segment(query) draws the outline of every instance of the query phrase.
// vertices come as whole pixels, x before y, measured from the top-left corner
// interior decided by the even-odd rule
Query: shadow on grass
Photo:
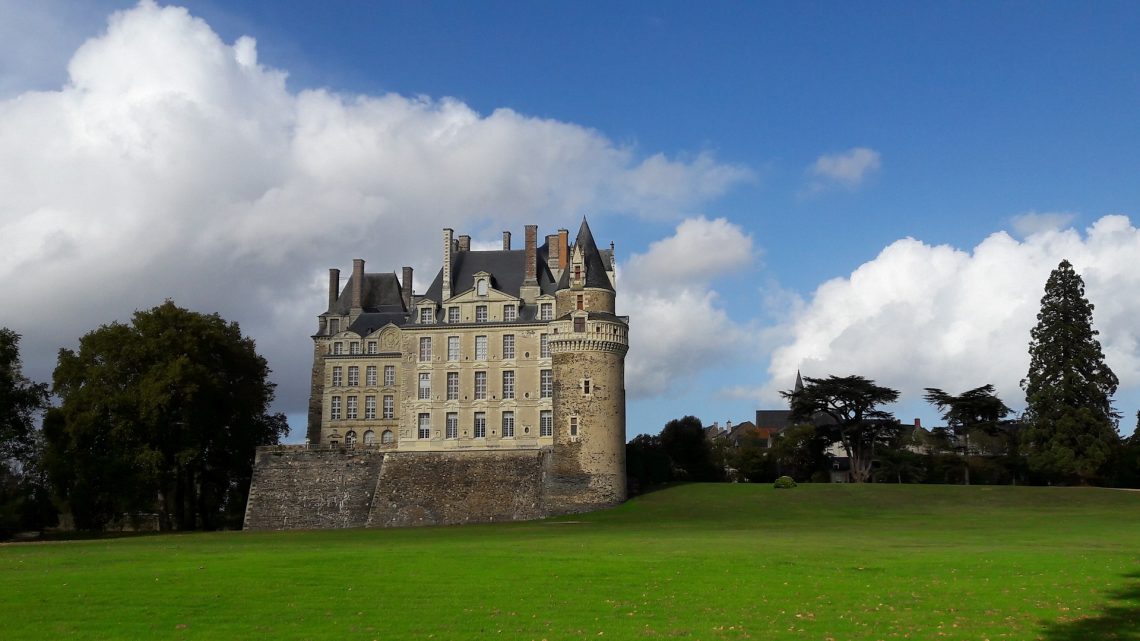
[[[1047,641],[1140,641],[1140,572],[1125,575],[1131,582],[1119,589],[1108,594],[1109,600],[1099,614],[1077,619],[1046,624],[1039,639]]]

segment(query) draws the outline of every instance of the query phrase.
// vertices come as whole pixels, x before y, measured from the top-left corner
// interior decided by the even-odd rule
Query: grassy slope
[[[190,534],[0,548],[0,639],[421,639],[623,639],[656,637],[702,639],[1037,639],[1094,641],[1140,630],[1140,494],[1096,489],[927,486],[804,486],[787,492],[754,485],[689,485],[651,494],[611,511],[544,522],[409,530]]]

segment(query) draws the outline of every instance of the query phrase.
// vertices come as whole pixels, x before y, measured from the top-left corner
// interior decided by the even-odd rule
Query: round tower
[[[619,504],[627,498],[625,459],[625,406],[624,361],[628,348],[628,320],[614,313],[615,292],[606,262],[597,247],[584,220],[556,294],[556,320],[551,323],[550,345],[553,369],[554,449],[548,482],[548,502],[554,512],[581,512]]]

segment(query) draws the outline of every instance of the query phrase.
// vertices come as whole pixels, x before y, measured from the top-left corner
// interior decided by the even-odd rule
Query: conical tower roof
[[[613,291],[613,287],[607,274],[607,269],[585,217],[584,216],[574,246],[582,252],[585,275],[585,287],[604,289]],[[558,285],[559,290],[570,286],[571,270],[567,269],[563,274]]]

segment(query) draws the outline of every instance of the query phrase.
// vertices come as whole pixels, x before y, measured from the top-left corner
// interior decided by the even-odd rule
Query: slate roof
[[[404,306],[400,284],[398,279],[394,273],[365,273],[364,278],[364,286],[362,292],[362,308],[364,312],[369,312],[404,315],[407,311]],[[353,284],[353,276],[350,276],[341,292],[337,301],[328,309],[326,313],[337,315],[348,315],[352,304],[351,295]]]
[[[607,273],[608,262],[603,262],[603,255],[597,246],[587,222],[584,217],[574,246],[582,251],[586,278],[585,287],[604,289],[614,291]],[[558,284],[558,289],[569,288],[572,269],[568,268],[563,274]]]
[[[522,284],[525,277],[526,250],[492,250],[490,251],[460,251],[452,255],[452,295],[468,290],[473,286],[475,274],[482,271],[490,273],[492,277],[491,287],[515,297],[519,297]],[[541,294],[553,294],[556,290],[556,284],[547,265],[545,245],[536,251],[537,267],[536,271]],[[442,267],[422,297],[442,304],[442,284],[443,272]]]

